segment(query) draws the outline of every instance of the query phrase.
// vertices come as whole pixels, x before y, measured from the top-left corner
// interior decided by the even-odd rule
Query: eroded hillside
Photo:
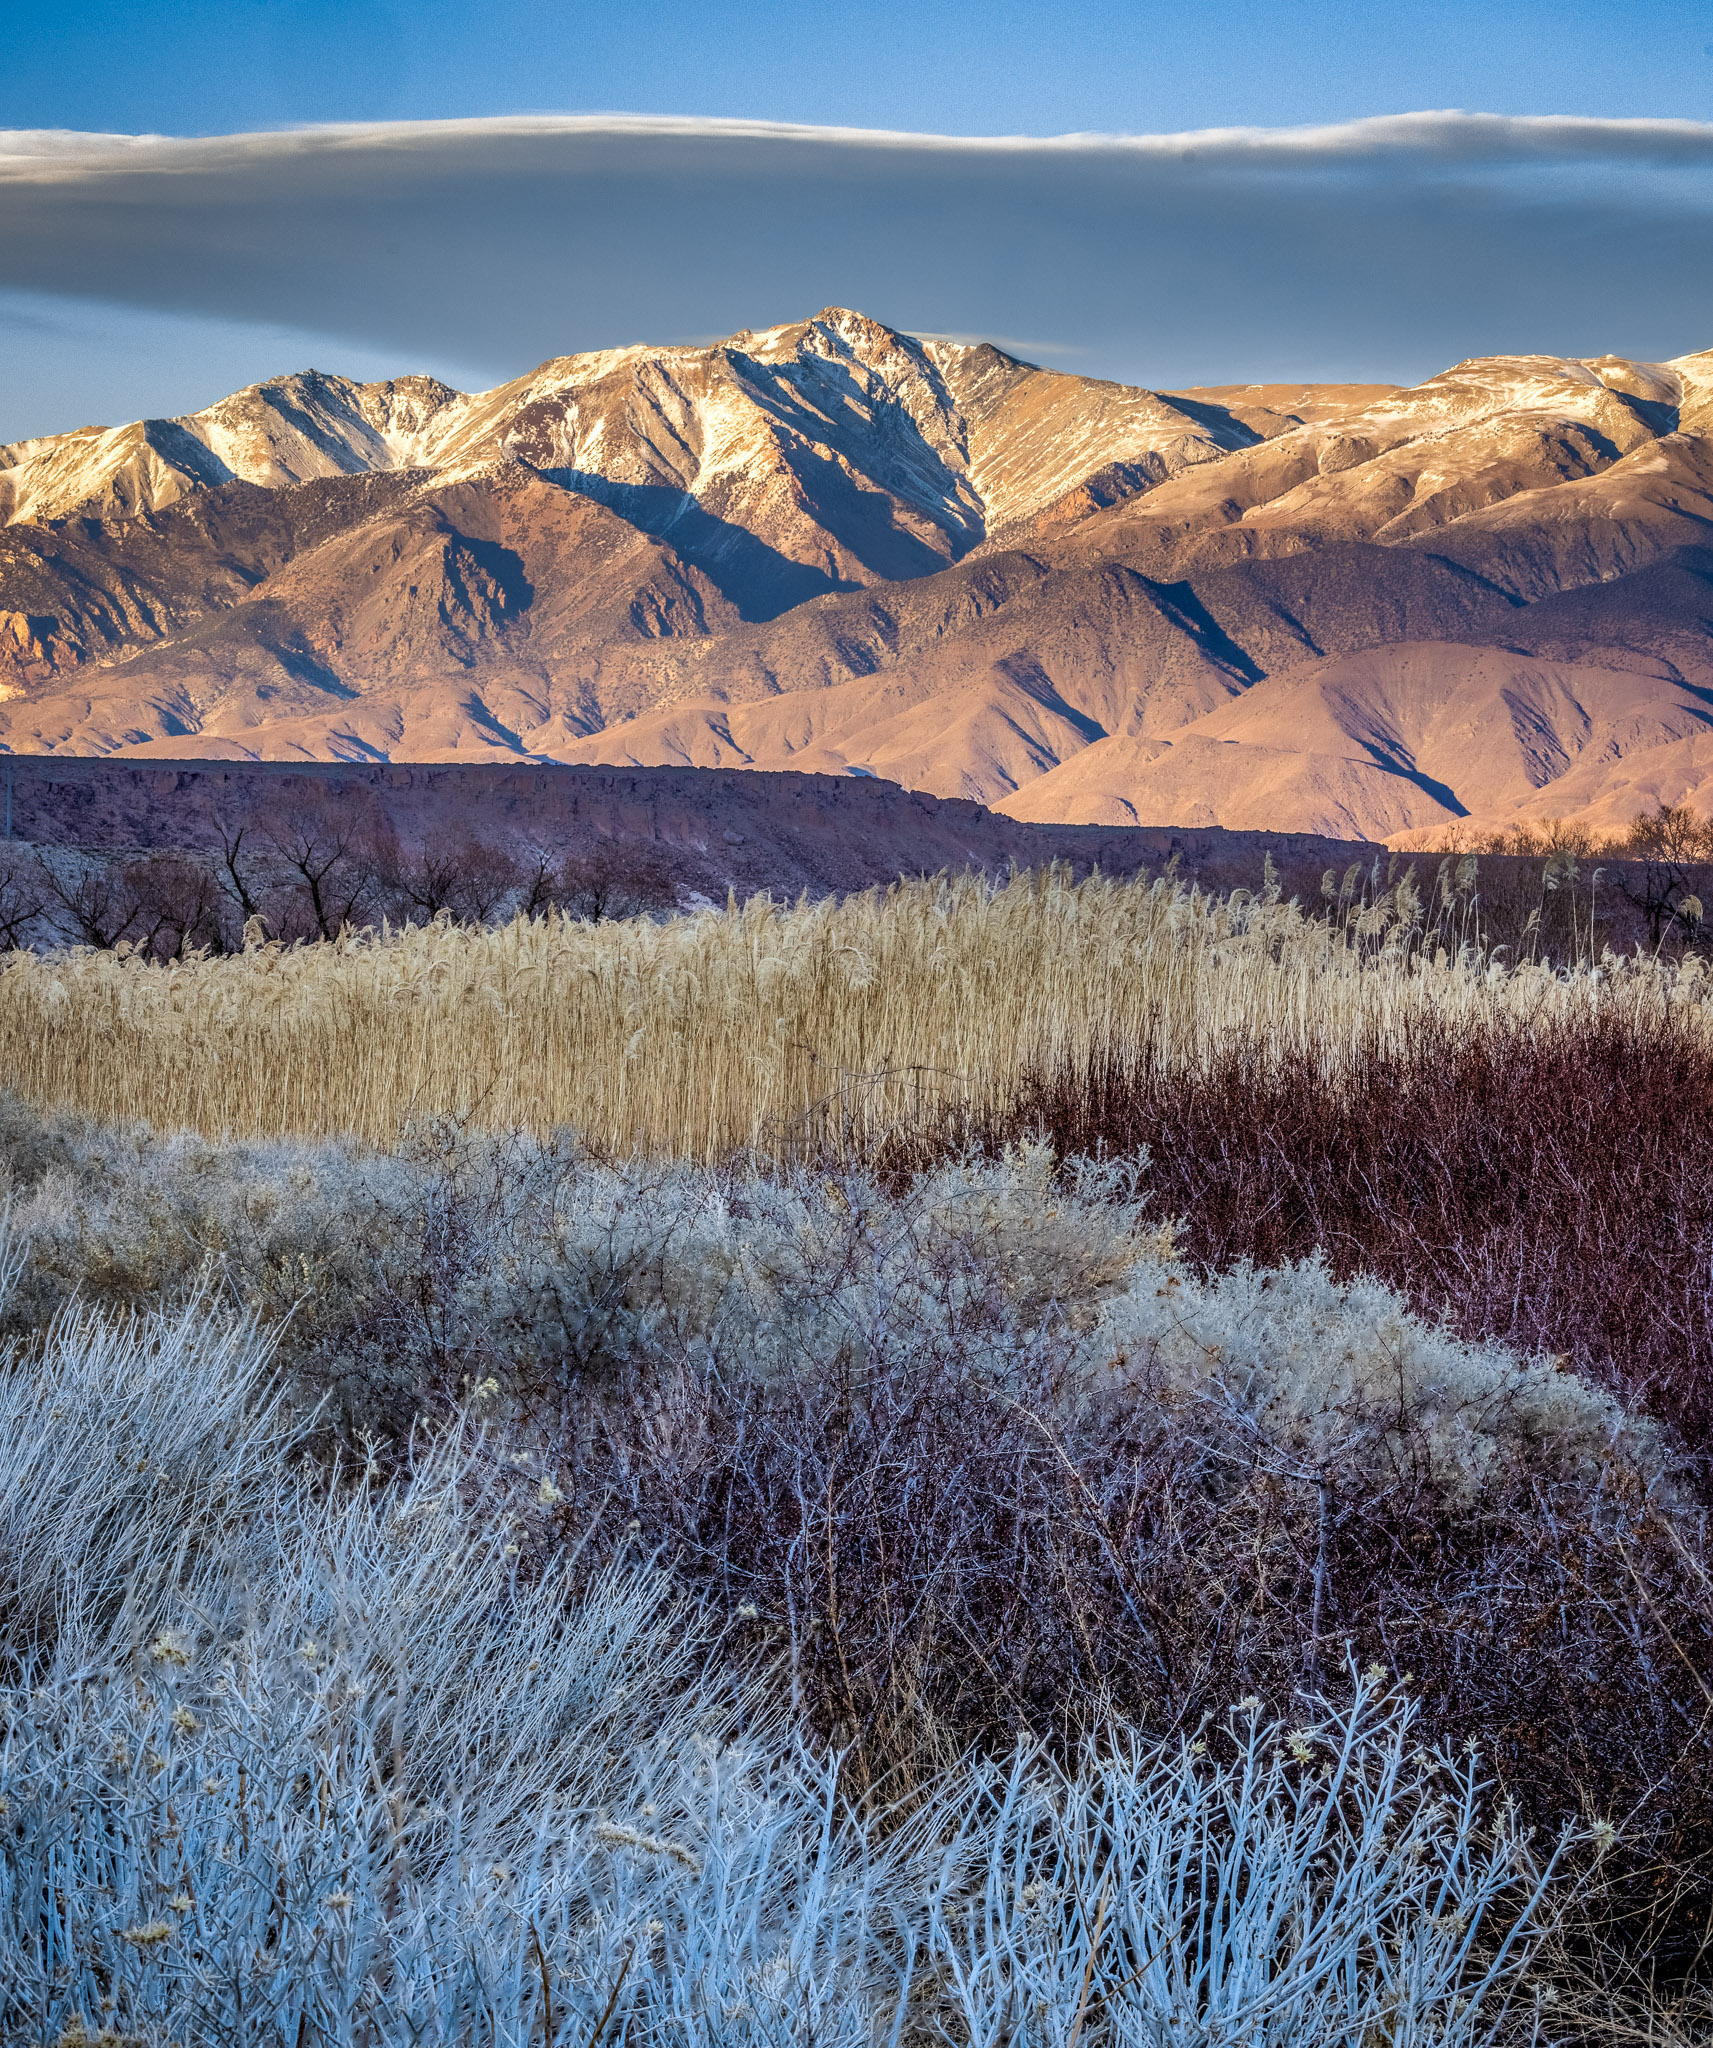
[[[1563,812],[1613,826],[1658,801],[1693,801],[1713,770],[1713,353],[1657,364],[1518,356],[1465,363],[1417,387],[1273,386],[1156,393],[1031,367],[991,347],[918,339],[832,308],[812,320],[703,347],[630,348],[557,359],[492,392],[466,396],[423,377],[366,386],[313,372],[258,386],[186,418],[56,436],[0,450],[0,741],[13,751],[275,759],[518,760],[783,768],[870,774],[1043,821],[1297,830],[1381,839]]]

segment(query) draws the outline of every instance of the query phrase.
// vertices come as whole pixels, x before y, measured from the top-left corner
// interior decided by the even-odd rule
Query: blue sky
[[[963,0],[662,0],[656,5],[553,4],[553,0],[63,0],[6,0],[0,11],[0,125],[202,134],[303,122],[435,118],[530,111],[675,113],[980,135],[1166,131],[1233,124],[1286,125],[1453,106],[1509,113],[1713,118],[1713,7],[1704,0],[1632,0],[1613,6],[1543,0]]]
[[[846,302],[920,331],[985,334],[1064,367],[1160,385],[1283,377],[1418,378],[1461,356],[1501,349],[1666,355],[1713,345],[1713,0],[1620,6],[1257,0],[957,4],[554,6],[535,0],[237,0],[31,6],[0,0],[0,128],[209,139],[120,150],[35,134],[0,144],[0,439],[200,405],[249,380],[310,364],[368,377],[426,368],[464,385],[499,381],[552,353],[635,340],[697,339]],[[1375,128],[1374,118],[1444,108],[1640,124],[1624,129],[1507,121]],[[1092,134],[1142,143],[1002,150],[919,140]],[[617,112],[668,121],[508,124],[510,115]],[[360,124],[353,134],[219,140],[331,123]],[[1236,127],[1275,133],[1196,143],[1185,132]]]

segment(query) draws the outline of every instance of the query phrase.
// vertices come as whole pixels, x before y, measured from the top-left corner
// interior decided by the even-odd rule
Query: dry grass
[[[862,1152],[885,1136],[1003,1109],[1026,1074],[1131,1047],[1176,1065],[1245,1045],[1335,1068],[1356,1048],[1392,1043],[1428,1015],[1455,1029],[1606,1011],[1705,1018],[1699,969],[1637,962],[1568,976],[1529,966],[1503,972],[1440,941],[1408,879],[1340,922],[1310,917],[1268,893],[1212,899],[1170,882],[1082,881],[1051,870],[995,887],[977,878],[915,882],[858,898],[782,907],[767,901],[660,922],[580,923],[556,914],[485,930],[446,924],[166,964],[100,951],[13,956],[0,973],[0,1071],[27,1100],[217,1135],[351,1134],[386,1143],[413,1117],[451,1113],[494,1128],[574,1127],[594,1147],[709,1159],[735,1150]]]

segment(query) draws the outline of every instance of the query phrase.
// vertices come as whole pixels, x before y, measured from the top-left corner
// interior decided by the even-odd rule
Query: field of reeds
[[[817,2044],[1029,2048],[1704,2044],[1713,2032],[1713,1015],[1694,947],[1567,960],[1492,951],[1457,862],[1332,878],[1319,904],[1065,875],[926,881],[855,899],[619,920],[544,912],[488,927],[451,921],[167,959],[109,949],[14,954],[0,979],[0,2039],[56,2044]]]
[[[1455,896],[1425,903],[1408,875],[1341,920],[1316,915],[1266,889],[1211,898],[1168,881],[1118,883],[1048,870],[996,886],[978,877],[901,883],[885,893],[783,906],[767,900],[665,920],[584,921],[555,912],[485,928],[446,923],[349,932],[330,944],[269,943],[162,964],[122,949],[15,955],[0,974],[0,1069],[21,1096],[110,1118],[145,1112],[160,1126],[234,1135],[350,1135],[385,1143],[410,1119],[451,1114],[494,1128],[572,1128],[595,1147],[711,1160],[733,1151],[866,1153],[890,1135],[1003,1112],[1028,1074],[1132,1051],[1185,1068],[1244,1046],[1333,1069],[1369,1048],[1398,1044],[1427,1019],[1456,1034],[1600,1013],[1699,1032],[1706,1016],[1700,965],[1639,958],[1568,973],[1529,963],[1501,969],[1459,937]]]

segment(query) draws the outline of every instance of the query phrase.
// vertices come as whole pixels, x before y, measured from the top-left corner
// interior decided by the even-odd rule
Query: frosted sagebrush
[[[1320,1255],[1278,1270],[1250,1267],[1202,1278],[1178,1263],[1143,1261],[1101,1318],[1088,1385],[1106,1401],[1163,1401],[1179,1408],[1187,1425],[1223,1428],[1284,1474],[1352,1474],[1372,1483],[1408,1482],[1450,1500],[1475,1501],[1497,1476],[1514,1477],[1519,1459],[1555,1477],[1592,1482],[1615,1451],[1646,1469],[1664,1466],[1664,1450],[1655,1433],[1611,1396],[1550,1359],[1527,1359],[1500,1345],[1467,1342],[1409,1310],[1388,1286],[1364,1276],[1337,1283]]]
[[[957,1765],[884,1824],[860,1821],[840,1801],[837,1761],[805,1752],[767,1709],[702,1666],[706,1629],[654,1571],[606,1574],[574,1598],[552,1570],[526,1583],[509,1563],[477,1439],[447,1442],[398,1482],[316,1486],[290,1469],[261,1349],[183,1317],[171,1329],[134,1322],[89,1345],[57,1413],[20,1414],[20,1456],[128,1415],[127,1449],[192,1484],[208,1542],[184,1546],[173,1493],[135,1490],[113,1530],[136,1565],[126,1599],[52,1542],[76,1507],[44,1488],[17,1507],[9,1538],[53,1574],[54,1637],[7,1625],[0,1744],[0,2009],[7,2038],[55,2041],[98,2030],[163,2043],[589,2041],[605,2016],[633,2040],[868,2043],[916,2038],[1144,2041],[1166,2027],[1206,2041],[1422,2039],[1486,2041],[1534,1950],[1549,1878],[1504,1810],[1487,1807],[1474,1766],[1411,1753],[1409,1703],[1359,1687],[1351,1704],[1287,1735],[1245,1709],[1197,1742],[1151,1743],[1121,1729],[1062,1768],[1026,1748],[1007,1761]],[[250,1421],[241,1491],[231,1428],[191,1438],[165,1398],[171,1364],[220,1360]],[[62,1370],[92,1325],[56,1331]]]
[[[56,1318],[34,1356],[9,1361],[0,1373],[0,1627],[14,1656],[52,1651],[86,1662],[94,1644],[62,1640],[67,1630],[106,1632],[127,1609],[139,1628],[148,1624],[134,1607],[138,1587],[198,1569],[213,1554],[227,1571],[236,1563],[229,1546],[253,1528],[253,1501],[278,1487],[281,1457],[294,1435],[283,1393],[271,1372],[271,1347],[247,1320],[216,1317],[201,1298],[172,1313],[109,1318],[76,1307]]]
[[[210,1701],[181,1673],[157,1692],[197,1698],[193,1732],[100,1689],[70,1704],[48,1687],[15,1704],[2,1767],[10,1805],[0,1893],[0,1992],[9,2032],[46,2036],[105,2010],[125,2032],[190,2041],[294,2042],[305,2026],[334,2041],[590,2039],[603,2012],[630,2038],[876,2042],[914,2039],[1262,2042],[1487,2041],[1498,2035],[1550,1918],[1550,1878],[1515,1825],[1490,1809],[1473,1769],[1408,1753],[1408,1708],[1369,1699],[1290,1733],[1240,1714],[1223,1738],[1158,1746],[1115,1730],[1116,1752],[1057,1769],[1029,1753],[948,1774],[903,1824],[877,1833],[842,1810],[828,1766],[747,1746],[662,1747],[614,1760],[599,1803],[582,1804],[534,1787],[533,1828],[493,1826],[476,1797],[417,1811],[386,1786],[387,1752],[315,1682],[282,1670],[265,1710],[240,1687]]]
[[[333,1390],[351,1428],[402,1428],[430,1393],[457,1398],[493,1378],[488,1422],[545,1400],[560,1414],[574,1390],[648,1359],[763,1382],[836,1358],[874,1372],[937,1360],[1021,1391],[1050,1378],[1073,1414],[1084,1401],[1173,1415],[1184,1409],[1301,1467],[1361,1466],[1371,1475],[1405,1467],[1441,1495],[1474,1497],[1505,1458],[1528,1452],[1554,1473],[1587,1477],[1613,1447],[1658,1466],[1664,1449],[1607,1395],[1553,1363],[1455,1339],[1372,1280],[1333,1281],[1318,1259],[1271,1271],[1202,1275],[1174,1255],[1171,1228],[1150,1210],[1148,1160],[1058,1165],[1044,1145],[1017,1145],[1000,1158],[958,1157],[887,1185],[868,1172],[600,1162],[574,1143],[421,1124],[395,1154],[308,1140],[229,1144],[61,1122],[45,1159],[18,1148],[10,1227],[18,1258],[12,1327],[36,1326],[73,1296],[139,1309],[213,1289],[271,1325],[299,1378]]]

